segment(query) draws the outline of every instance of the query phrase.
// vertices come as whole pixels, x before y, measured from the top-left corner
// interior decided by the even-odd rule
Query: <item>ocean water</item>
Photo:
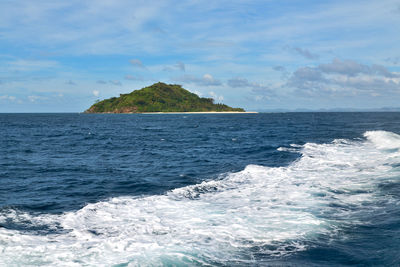
[[[399,265],[400,259],[400,113],[276,113],[272,114],[6,114],[0,114],[0,266],[275,266]]]

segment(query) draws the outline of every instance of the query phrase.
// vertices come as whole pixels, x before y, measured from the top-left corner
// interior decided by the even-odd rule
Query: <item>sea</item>
[[[326,113],[197,114],[0,114],[0,266],[304,266],[400,266],[400,112]]]

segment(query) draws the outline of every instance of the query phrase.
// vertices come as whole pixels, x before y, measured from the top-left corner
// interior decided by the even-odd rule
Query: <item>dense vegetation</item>
[[[243,112],[243,108],[232,108],[223,104],[214,104],[214,100],[211,98],[202,98],[195,94],[190,92],[179,85],[172,85],[159,82],[139,90],[136,90],[128,94],[121,94],[120,97],[115,97],[97,102],[84,112],[91,113],[130,113],[153,112],[195,112],[216,111],[220,112],[225,111],[232,111]]]

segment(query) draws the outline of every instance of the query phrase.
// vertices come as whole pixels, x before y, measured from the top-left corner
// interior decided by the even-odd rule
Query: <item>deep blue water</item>
[[[400,260],[400,120],[400,113],[275,113],[271,114],[9,114],[0,114],[0,265],[89,265],[98,266],[177,265],[253,266],[262,265],[396,265]]]

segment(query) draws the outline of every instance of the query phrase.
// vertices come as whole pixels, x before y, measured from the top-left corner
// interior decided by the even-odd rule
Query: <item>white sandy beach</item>
[[[208,112],[148,112],[138,113],[141,114],[254,114],[259,113],[254,111],[243,112],[227,111],[221,112],[215,111],[212,111]]]

